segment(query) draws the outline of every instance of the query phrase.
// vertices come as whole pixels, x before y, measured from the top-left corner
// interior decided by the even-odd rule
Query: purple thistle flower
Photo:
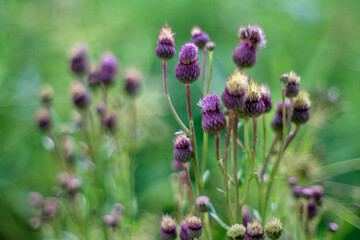
[[[205,212],[207,211],[207,207],[206,205],[210,203],[210,199],[206,196],[200,196],[196,199],[195,204],[195,209],[200,212]]]
[[[180,162],[183,163],[190,161],[193,156],[193,150],[192,148],[190,139],[187,136],[181,129],[179,132],[175,133],[174,143],[174,147],[173,156],[175,160]]]
[[[191,240],[193,239],[190,235],[189,231],[186,225],[187,224],[183,224],[181,227],[180,233],[179,235],[181,240]]]
[[[309,199],[313,197],[314,196],[314,192],[313,189],[309,188],[303,188],[302,191],[302,196],[307,199]]]
[[[125,72],[125,89],[126,91],[129,95],[134,96],[138,91],[141,85],[141,77],[140,73],[137,69],[133,68],[130,69]]]
[[[88,77],[88,86],[90,87],[94,87],[98,86],[100,82],[99,75],[99,69],[96,67],[95,67],[91,69],[89,74]]]
[[[174,170],[179,171],[185,170],[184,169],[184,165],[183,163],[176,160],[173,160],[173,166]]]
[[[265,112],[265,105],[261,98],[260,90],[257,85],[254,81],[249,81],[246,91],[246,97],[244,105],[242,111],[244,115],[245,116],[251,118],[256,118]]]
[[[272,108],[272,104],[271,95],[270,89],[268,85],[264,85],[262,84],[260,88],[260,90],[261,98],[265,105],[265,113],[269,112]]]
[[[300,186],[294,186],[292,190],[292,193],[295,198],[298,198],[302,196],[302,187]]]
[[[329,223],[328,227],[329,231],[333,232],[337,232],[339,228],[339,227],[336,223],[332,222],[333,223]]]
[[[109,112],[107,113],[106,113],[103,119],[103,123],[106,128],[111,132],[113,132],[116,128],[118,120],[117,116],[115,112]]]
[[[87,50],[88,52],[87,45],[85,44],[77,44],[71,51],[71,62],[70,67],[73,72],[78,75],[82,75],[87,71],[88,67],[88,63]]]
[[[248,80],[248,76],[242,72],[238,70],[234,70],[236,71],[228,78],[224,92],[223,92],[221,97],[222,101],[226,108],[230,110],[234,110],[236,113],[241,111],[243,107],[245,100],[246,87]]]
[[[242,41],[233,52],[232,57],[234,62],[240,69],[254,66],[257,61],[257,52],[258,46],[264,46],[266,42],[265,37],[262,30],[259,26],[250,26],[246,27],[240,27],[239,36],[242,40]]]
[[[195,45],[191,43],[186,43],[188,44],[183,45],[182,49],[179,55],[179,61],[175,69],[175,75],[177,79],[181,82],[185,84],[187,84],[191,83],[195,81],[199,78],[201,70],[198,60],[198,55],[197,57],[198,49]]]
[[[166,61],[174,57],[176,53],[174,41],[174,37],[175,33],[172,32],[171,27],[169,27],[166,23],[160,30],[158,37],[159,37],[159,42],[158,40],[156,50],[155,52],[157,56],[158,57],[164,61]]]
[[[201,235],[203,231],[202,223],[200,218],[195,216],[187,216],[185,219],[185,223],[188,229],[189,235],[193,238],[199,238]]]
[[[101,59],[101,65],[99,75],[99,79],[103,84],[108,85],[114,82],[119,68],[119,64],[117,59],[112,53],[108,52],[103,55]]]
[[[245,240],[264,240],[265,238],[265,234],[261,223],[256,220],[252,221],[254,222],[248,223],[244,237]]]
[[[36,192],[30,192],[29,195],[29,201],[32,206],[38,206],[42,205],[42,204],[44,200],[43,196],[40,193]]]
[[[205,132],[209,134],[216,135],[220,134],[226,127],[226,119],[224,114],[222,113],[219,98],[214,94],[210,95],[208,95],[203,99],[199,101],[198,105],[203,108],[202,111],[203,115],[202,122],[202,127]]]
[[[199,49],[203,49],[205,47],[206,43],[210,41],[210,39],[208,35],[201,30],[198,26],[194,26],[191,31],[191,36],[192,34],[191,41],[191,42],[195,44]]]
[[[298,125],[306,123],[309,119],[311,114],[310,110],[311,104],[310,98],[309,94],[305,91],[300,91],[298,95],[294,99],[294,107],[292,116],[291,121]]]
[[[318,211],[317,206],[315,202],[316,201],[310,200],[308,204],[308,216],[311,220],[313,218],[317,215]]]
[[[43,130],[48,130],[50,128],[51,122],[51,113],[48,108],[42,107],[36,113],[36,122],[39,128]]]
[[[300,76],[297,76],[295,72],[294,71],[290,71],[290,73],[283,74],[281,77],[281,80],[286,83],[285,96],[289,98],[295,97],[297,96],[299,92]]]
[[[281,101],[276,104],[275,109],[276,111],[274,117],[272,118],[271,125],[275,132],[282,133],[283,129],[282,109],[282,101]],[[289,121],[290,107],[290,101],[285,101],[285,106],[286,112],[285,121],[287,122]]]
[[[169,215],[168,216],[167,214],[162,216],[161,229],[161,238],[164,240],[172,240],[176,238],[177,237],[176,226],[175,220]]]
[[[79,108],[82,109],[86,108],[90,103],[91,99],[90,95],[87,91],[84,85],[79,81],[75,82],[74,82],[71,87],[71,94],[74,105]]]
[[[320,202],[324,194],[324,190],[322,186],[318,185],[315,185],[310,188],[313,190],[313,194],[314,198],[318,204],[319,201]]]
[[[298,178],[296,177],[292,177],[288,178],[288,184],[291,186],[295,186],[298,182]]]

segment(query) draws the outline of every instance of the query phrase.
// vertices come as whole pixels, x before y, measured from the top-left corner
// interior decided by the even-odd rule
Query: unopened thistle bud
[[[283,230],[282,225],[279,219],[277,218],[273,218],[273,219],[267,222],[265,226],[265,230],[267,237],[273,240],[276,240],[280,238],[282,234]]]
[[[328,227],[329,231],[335,233],[333,232],[337,232],[339,228],[337,224],[333,222],[331,223],[329,223]]]
[[[101,102],[97,105],[96,110],[99,115],[100,116],[104,116],[106,112],[106,110],[107,108],[105,103],[103,102]]]
[[[292,177],[288,178],[288,184],[291,186],[295,186],[298,182],[298,181],[297,177]]]
[[[294,71],[290,71],[290,73],[283,74],[280,79],[282,82],[286,84],[285,92],[285,96],[289,98],[295,97],[297,96],[299,92],[300,76],[297,76],[295,72]]]
[[[113,83],[115,81],[117,73],[119,68],[119,64],[117,59],[114,54],[113,54],[109,52],[103,55],[101,59],[101,65],[98,77],[99,77],[99,79],[104,85],[108,85]]]
[[[302,187],[300,186],[294,186],[292,190],[292,193],[295,198],[298,198],[302,196]]]
[[[227,236],[229,240],[242,240],[244,239],[244,235],[246,231],[246,228],[241,224],[235,224],[230,227],[227,232]]]
[[[223,103],[227,109],[232,110],[236,112],[241,112],[245,101],[246,88],[248,81],[248,76],[241,71],[237,70],[235,70],[235,71],[228,79],[226,83],[226,87],[221,97]]]
[[[216,45],[214,42],[210,41],[206,43],[206,47],[208,51],[213,51],[215,49]]]
[[[107,225],[111,226],[112,228],[116,228],[118,225],[119,220],[118,217],[111,214],[107,214],[103,216],[103,222]]]
[[[261,93],[259,88],[255,82],[250,80],[247,86],[245,98],[245,102],[243,108],[243,112],[246,117],[252,118],[256,118],[265,112],[265,105],[261,98]]]
[[[98,66],[95,66],[91,68],[89,72],[88,79],[88,86],[92,88],[94,88],[99,85],[100,81],[99,76],[99,71]]]
[[[75,73],[79,75],[82,75],[87,71],[88,67],[88,61],[87,50],[88,52],[87,45],[85,44],[80,44],[72,48],[70,55],[71,53],[71,70]]]
[[[217,135],[221,133],[226,127],[226,119],[224,114],[222,113],[219,98],[214,94],[210,95],[207,95],[205,98],[200,100],[198,104],[202,109],[203,116],[202,121],[202,127],[205,132],[212,135]]]
[[[67,189],[68,195],[71,197],[75,196],[75,195],[80,188],[81,188],[82,184],[81,180],[77,178],[73,178],[68,182]]]
[[[195,216],[187,216],[185,220],[186,225],[189,231],[190,236],[193,238],[199,238],[201,235],[203,231],[202,223],[200,218]]]
[[[141,76],[140,72],[136,69],[134,68],[130,68],[132,69],[128,69],[125,74],[125,89],[127,93],[131,96],[134,96],[138,91],[141,85]]]
[[[89,104],[91,99],[90,95],[83,84],[81,82],[77,81],[72,84],[70,92],[71,92],[71,95],[74,105],[79,108],[82,109],[86,108]]]
[[[115,112],[109,112],[107,113],[106,113],[103,119],[103,123],[106,128],[111,132],[113,132],[116,128],[118,120],[117,116]]]
[[[265,105],[265,113],[269,112],[272,108],[272,105],[271,94],[269,86],[267,85],[262,84],[260,87],[260,90],[261,98]]]
[[[179,55],[179,61],[175,69],[175,75],[177,79],[181,82],[185,84],[189,84],[195,81],[199,78],[201,70],[198,60],[198,48],[192,43],[188,43],[184,45],[183,45],[182,49]]]
[[[42,195],[40,193],[36,192],[30,192],[29,195],[29,201],[32,206],[38,206],[42,205],[44,199]]]
[[[309,219],[310,219],[314,218],[317,214],[318,213],[318,209],[316,204],[315,201],[311,200],[310,200],[308,204],[308,215]]]
[[[283,114],[282,110],[283,106],[282,101],[281,101],[277,103],[275,107],[276,112],[271,121],[272,128],[273,128],[275,132],[282,133],[283,129]],[[290,108],[290,101],[285,101],[285,118],[286,124],[289,120]]]
[[[180,171],[184,170],[184,165],[183,163],[176,160],[173,160],[173,169],[176,171]]]
[[[298,125],[301,124],[306,123],[309,119],[311,114],[310,110],[311,104],[310,95],[305,91],[300,91],[298,95],[294,99],[294,107],[291,121]]]
[[[252,222],[247,224],[246,231],[244,237],[245,240],[264,240],[265,238],[264,230],[263,229],[262,225],[259,221],[255,220]]]
[[[54,96],[54,91],[52,87],[48,85],[43,85],[45,86],[42,86],[39,92],[39,96],[41,101],[43,105],[48,106],[50,106],[53,100]]]
[[[243,40],[237,47],[232,54],[232,58],[234,62],[240,69],[254,66],[257,61],[257,53],[258,47],[262,47],[266,44],[265,37],[262,30],[259,26],[249,26],[247,27],[240,27],[239,32],[239,38]]]
[[[181,163],[185,163],[191,160],[193,156],[193,151],[190,140],[184,132],[180,130],[179,132],[175,133],[174,143],[174,147],[173,156],[175,160],[181,162]]]
[[[191,42],[195,44],[199,49],[203,49],[205,46],[207,42],[209,42],[210,39],[208,35],[201,30],[198,26],[194,26],[191,31]]]
[[[50,218],[54,217],[57,212],[58,208],[58,200],[55,198],[47,198],[44,203],[43,210],[44,216],[49,219]]]
[[[200,212],[206,212],[207,210],[207,204],[211,203],[210,202],[210,199],[206,196],[200,196],[196,199],[195,204],[195,209]]]
[[[181,227],[179,236],[181,240],[191,240],[194,238],[192,238],[186,225],[187,224],[183,224]]]
[[[49,109],[42,107],[36,113],[36,121],[39,128],[43,130],[48,130],[51,124],[51,113]]]
[[[161,229],[161,238],[164,240],[171,240],[176,239],[177,235],[176,227],[176,223],[174,219],[169,215],[168,216],[167,214],[162,216]]]
[[[166,24],[160,29],[159,35],[158,36],[159,40],[157,43],[156,52],[155,50],[157,57],[158,57],[164,61],[166,61],[174,57],[176,53],[174,41],[175,35],[172,31],[171,27]]]
[[[324,190],[323,187],[318,185],[315,185],[310,188],[313,190],[313,196],[317,203],[321,202],[321,200],[324,194]]]

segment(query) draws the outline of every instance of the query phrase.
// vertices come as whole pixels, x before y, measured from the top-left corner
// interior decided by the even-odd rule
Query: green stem
[[[284,150],[282,151],[285,151],[291,142],[295,137],[297,134],[299,130],[301,125],[299,124],[298,126],[297,124],[295,130],[291,133],[286,141],[284,146]]]
[[[283,131],[281,141],[280,150],[276,161],[270,175],[269,185],[268,186],[265,198],[264,206],[263,210],[264,212],[263,216],[265,222],[266,219],[266,213],[267,207],[269,202],[273,184],[274,182],[275,177],[278,171],[281,161],[283,153],[284,146],[287,128],[286,130],[286,127],[283,127]],[[285,97],[285,86],[282,86],[282,122],[283,122],[282,126],[286,126],[286,116]]]
[[[174,108],[169,95],[167,85],[167,62],[165,61],[163,61],[163,74],[164,88],[165,94],[167,98],[168,104],[173,115],[176,120],[180,126],[184,131],[187,135],[190,135],[190,131],[189,130],[184,124],[181,120],[177,113],[176,112],[175,108]]]
[[[224,172],[224,184],[225,198],[228,212],[230,223],[234,223],[233,213],[232,212],[231,203],[229,195],[228,176],[228,151],[233,122],[233,113],[230,109],[229,114],[228,126],[226,136],[224,150],[224,156],[223,160],[224,168],[223,174]]]
[[[208,150],[208,134],[204,132],[203,133],[203,142],[202,161],[201,174],[200,176],[202,177],[205,171],[206,167],[207,156]]]
[[[205,225],[205,232],[208,240],[212,240],[211,228],[209,220],[209,215],[206,211],[203,215],[203,217]]]
[[[132,121],[133,125],[132,136],[132,144],[130,148],[130,164],[129,168],[130,172],[129,178],[130,186],[130,204],[131,202],[130,209],[130,219],[131,223],[134,220],[136,212],[136,207],[135,186],[135,169],[136,149],[136,144],[137,134],[136,136],[137,128],[137,113],[136,102],[134,98],[132,101]]]
[[[232,133],[232,149],[231,153],[232,167],[233,172],[232,173],[234,181],[235,189],[235,199],[234,206],[235,220],[237,223],[238,219],[239,213],[238,214],[239,194],[239,181],[237,177],[238,168],[237,149],[237,143],[236,143],[238,132],[238,122],[239,118],[235,115],[234,117]]]
[[[206,61],[207,49],[205,46],[203,49],[203,53],[202,58],[203,56],[202,63],[202,89],[203,97],[207,96],[206,95],[206,84],[205,80],[206,74]]]
[[[294,102],[293,99],[295,98],[291,97],[290,100],[290,106],[289,119],[288,119],[286,127],[287,135],[290,134],[291,126],[291,122],[293,111],[293,106]]]
[[[192,113],[191,103],[191,99],[190,84],[186,84],[185,86],[186,92],[186,101],[187,105],[188,117],[190,132],[190,137],[192,146],[194,153],[193,162],[195,179],[197,190],[198,195],[201,195],[201,183],[199,177],[198,158],[197,146],[196,139],[194,124]]]
[[[280,135],[279,133],[276,133],[273,139],[272,144],[268,153],[266,157],[261,171],[260,174],[259,178],[262,183],[264,179],[263,178],[268,166],[270,159],[271,155],[278,140]]]
[[[211,85],[212,78],[213,66],[213,51],[209,51],[209,80],[206,94],[209,94]]]
[[[223,176],[224,174],[224,172],[223,165],[220,160],[221,160],[220,145],[220,134],[219,134],[215,136],[215,142],[216,148],[215,146],[216,154],[216,158],[218,166],[222,172]]]
[[[191,180],[190,178],[189,163],[185,163],[187,164],[184,164],[185,172],[185,180],[188,190],[189,205],[191,210],[189,211],[193,212],[194,208],[194,196],[192,188]]]

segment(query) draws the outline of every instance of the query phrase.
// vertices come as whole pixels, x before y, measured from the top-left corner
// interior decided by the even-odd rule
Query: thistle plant
[[[179,185],[191,190],[183,197],[177,198],[178,213],[177,222],[184,221],[180,228],[179,239],[188,239],[200,237],[193,231],[204,224],[206,239],[213,239],[212,225],[217,223],[226,230],[228,239],[265,239],[265,233],[271,239],[279,239],[284,231],[291,231],[283,229],[280,218],[268,219],[269,212],[272,216],[277,213],[276,209],[268,210],[273,196],[275,179],[280,175],[279,170],[284,160],[291,161],[287,156],[286,151],[300,131],[300,127],[308,122],[311,116],[311,102],[309,93],[300,89],[300,77],[294,71],[281,75],[279,85],[281,92],[280,101],[276,104],[270,129],[265,115],[272,113],[274,96],[266,82],[260,83],[245,72],[245,68],[254,67],[258,59],[258,49],[264,46],[266,42],[263,30],[258,26],[240,27],[239,36],[242,41],[233,53],[232,57],[237,67],[227,80],[221,97],[222,103],[217,95],[211,93],[212,69],[212,62],[215,45],[201,29],[195,26],[192,31],[191,43],[184,44],[179,55],[179,60],[175,70],[175,78],[185,85],[185,100],[187,105],[188,119],[188,126],[184,125],[170,101],[169,105],[174,116],[182,129],[175,141],[174,162],[175,169],[182,175],[186,177],[185,181],[179,176]],[[307,236],[308,239],[315,234],[316,221],[324,194],[323,188],[318,185],[307,188],[295,185],[299,183],[297,177],[290,177],[289,181],[293,194],[296,207],[295,220],[303,226],[301,236]],[[208,135],[215,138],[215,158],[223,179],[223,189],[219,190],[224,194],[223,204],[227,209],[227,219],[221,219],[212,203],[211,197],[202,195],[206,189],[205,185],[209,172],[206,168],[208,158]],[[202,158],[198,158],[198,150],[201,146],[197,146],[191,102],[190,86],[199,78],[201,71],[203,77],[202,88],[203,98],[198,101],[202,115],[201,128],[196,132],[203,131]],[[198,60],[198,49],[203,50],[203,57],[206,48],[209,52],[209,68],[208,81],[204,80],[206,75],[205,64],[201,69]],[[258,189],[258,208],[254,209],[249,199],[249,195],[253,195],[254,189]],[[177,146],[179,139],[184,139],[188,153],[184,155],[180,153]],[[265,143],[271,127],[274,131],[273,140],[270,146]],[[260,117],[262,124],[262,139],[259,139],[258,121]],[[195,188],[192,187],[190,167],[194,169]],[[222,154],[220,141],[223,131],[225,136],[224,148]],[[239,126],[244,126],[243,140],[239,136]],[[262,158],[258,152],[258,142],[262,143]],[[238,160],[238,148],[243,153],[242,162]],[[172,44],[174,40],[174,33],[168,31]],[[187,195],[188,201],[188,206],[182,204]],[[160,37],[156,52],[161,48]],[[164,72],[164,84],[167,80],[165,67]],[[165,94],[170,100],[167,89],[165,84]],[[181,163],[185,163],[185,169],[177,165]],[[221,104],[228,113],[226,118]],[[171,27],[165,25],[160,32]],[[179,158],[186,155],[186,161]],[[298,231],[291,234],[296,237]],[[211,223],[209,216],[215,221]],[[162,58],[164,64],[167,59]],[[240,167],[242,176],[240,181]],[[204,56],[203,63],[207,60]],[[192,161],[188,162],[191,155]]]

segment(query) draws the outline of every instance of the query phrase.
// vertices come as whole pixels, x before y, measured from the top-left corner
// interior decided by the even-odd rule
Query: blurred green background
[[[230,55],[238,43],[237,33],[239,25],[259,24],[266,34],[267,46],[259,51],[259,61],[255,68],[247,71],[257,82],[266,82],[271,86],[275,102],[280,99],[279,75],[294,69],[302,77],[301,88],[310,90],[319,89],[325,91],[333,86],[346,103],[346,112],[320,128],[319,135],[316,141],[325,155],[325,164],[360,157],[360,129],[359,125],[360,83],[360,30],[360,1],[356,0],[248,0],[179,0],[142,0],[111,1],[107,0],[33,0],[29,1],[13,0],[0,0],[0,239],[31,239],[35,237],[27,222],[30,214],[26,193],[36,190],[46,195],[51,193],[51,188],[55,185],[57,172],[56,165],[42,145],[42,134],[35,128],[34,113],[39,105],[37,95],[40,84],[49,83],[55,88],[55,109],[62,120],[71,120],[72,106],[68,96],[69,85],[75,79],[68,67],[68,51],[75,42],[87,42],[90,56],[95,62],[106,49],[112,51],[119,59],[123,68],[133,66],[140,69],[144,77],[143,91],[156,93],[155,97],[143,99],[142,104],[150,103],[155,112],[164,113],[156,117],[163,120],[164,127],[156,129],[160,134],[150,138],[137,157],[136,188],[141,211],[159,214],[164,211],[170,211],[174,206],[169,180],[172,160],[172,133],[179,129],[167,107],[162,91],[161,62],[154,54],[159,28],[167,21],[176,33],[175,45],[178,53],[183,43],[189,42],[192,25],[199,25],[217,45],[214,54],[214,75],[212,91],[219,95],[223,91],[226,78],[235,68]],[[174,77],[173,72],[177,61],[177,56],[168,63],[169,89],[173,102],[181,117],[186,120],[186,110],[183,87]],[[199,108],[195,107],[196,100],[200,97],[200,80],[192,87],[196,124],[200,127],[201,116]],[[343,183],[360,186],[359,171],[337,179]],[[353,228],[347,227],[343,237],[353,234],[360,234]],[[152,119],[145,119],[150,127]]]

